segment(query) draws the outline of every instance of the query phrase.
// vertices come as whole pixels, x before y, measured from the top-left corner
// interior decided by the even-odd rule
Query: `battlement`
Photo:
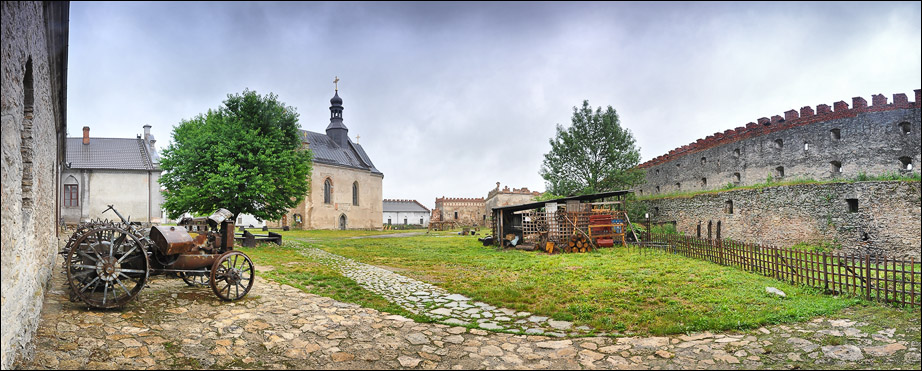
[[[919,108],[922,101],[922,89],[915,89],[915,102],[909,102],[907,95],[902,93],[894,94],[892,103],[888,103],[887,97],[882,94],[872,95],[872,103],[869,107],[867,100],[861,97],[852,97],[852,108],[844,101],[835,102],[832,107],[826,104],[818,104],[815,110],[809,106],[804,106],[798,111],[793,109],[784,112],[784,116],[775,115],[770,118],[763,117],[739,127],[710,135],[694,142],[669,151],[669,152],[638,165],[639,168],[647,168],[668,162],[681,157],[722,145],[793,128],[811,124],[844,118],[854,117],[861,113],[889,111],[898,109]]]
[[[496,188],[488,192],[487,200],[498,194],[521,194],[534,196],[536,197],[541,195],[541,193],[536,191],[530,191],[527,187],[519,188],[514,188],[510,189],[507,185],[502,189],[500,189],[500,182],[496,182]]]
[[[443,196],[444,197],[436,198],[436,203],[455,202],[477,202],[482,203],[486,201],[483,197],[477,198],[447,198]]]

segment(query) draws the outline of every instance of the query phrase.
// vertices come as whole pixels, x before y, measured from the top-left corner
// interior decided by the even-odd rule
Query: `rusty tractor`
[[[146,229],[126,219],[111,204],[104,212],[111,210],[119,217],[120,222],[97,220],[81,224],[70,238],[60,254],[67,256],[63,262],[71,292],[71,301],[79,300],[92,307],[103,309],[122,307],[136,297],[152,275],[175,274],[191,286],[210,286],[213,292],[222,300],[231,301],[240,299],[247,295],[254,283],[255,271],[251,259],[242,252],[234,250],[234,224],[231,212],[223,208],[206,218],[185,219],[176,226],[156,226]]]

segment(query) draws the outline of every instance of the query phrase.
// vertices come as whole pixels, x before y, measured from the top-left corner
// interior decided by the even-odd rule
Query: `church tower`
[[[330,109],[331,112],[330,123],[326,129],[326,133],[329,138],[340,147],[346,147],[349,141],[348,134],[348,128],[343,124],[342,111],[343,111],[342,100],[338,95],[338,77],[333,81],[336,85],[334,97],[330,99],[331,104]]]

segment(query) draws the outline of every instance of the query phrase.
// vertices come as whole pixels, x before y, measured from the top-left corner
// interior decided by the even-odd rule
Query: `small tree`
[[[288,208],[296,207],[309,190],[308,178],[312,168],[312,155],[308,149],[302,148],[298,128],[298,115],[292,107],[285,106],[273,93],[263,96],[246,89],[242,94],[229,95],[222,107],[183,121],[173,131],[173,141],[164,152],[160,163],[164,173],[159,182],[166,188],[164,207],[171,218],[177,218],[186,212],[208,214],[220,208],[225,208],[235,214],[247,213],[263,220],[276,220],[286,213]]]
[[[616,111],[610,106],[603,112],[600,107],[593,111],[585,99],[581,108],[573,107],[572,125],[566,130],[558,123],[555,138],[550,139],[551,151],[546,154],[539,174],[545,179],[548,193],[565,195],[588,194],[630,188],[644,181],[643,171],[635,168],[639,162],[639,150],[630,131],[621,127]]]

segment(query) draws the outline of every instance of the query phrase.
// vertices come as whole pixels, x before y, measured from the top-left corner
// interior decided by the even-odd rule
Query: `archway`
[[[346,230],[347,228],[347,219],[345,215],[343,214],[341,214],[339,218],[339,229],[342,230]]]

